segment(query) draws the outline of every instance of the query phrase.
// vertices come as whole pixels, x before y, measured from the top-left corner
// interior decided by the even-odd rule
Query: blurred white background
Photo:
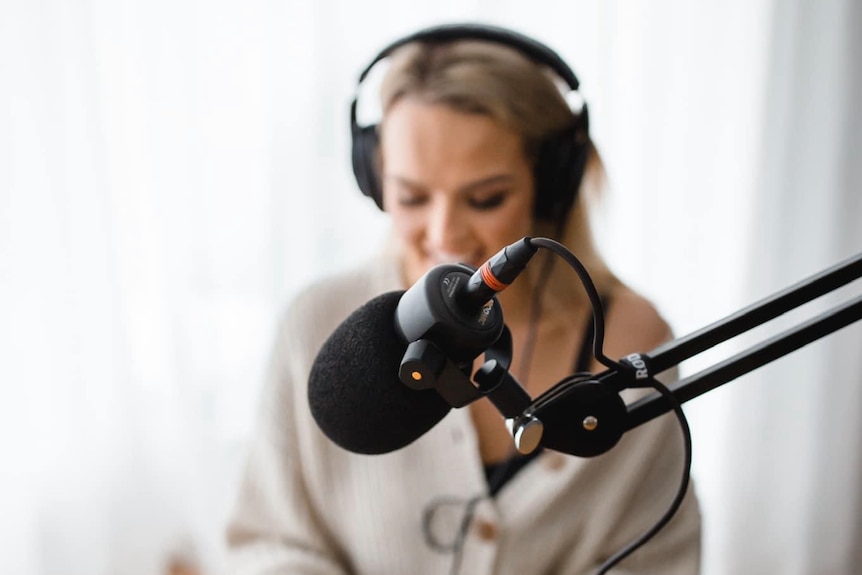
[[[157,575],[175,554],[188,557],[209,574],[220,573],[222,527],[234,490],[277,315],[293,292],[320,275],[355,264],[380,247],[387,220],[357,191],[349,168],[348,109],[358,73],[384,43],[424,25],[473,19],[514,27],[554,47],[578,73],[591,108],[593,132],[612,178],[598,225],[601,246],[617,273],[656,302],[682,336],[862,250],[862,5],[851,0],[610,1],[606,0],[442,1],[421,5],[391,0],[244,0],[46,0],[31,2],[2,1],[0,24],[0,572],[22,575]],[[862,572],[862,359],[862,324],[857,324],[685,405],[694,431],[695,478],[705,517],[704,574],[844,574]],[[690,373],[754,342],[753,333],[682,365]]]

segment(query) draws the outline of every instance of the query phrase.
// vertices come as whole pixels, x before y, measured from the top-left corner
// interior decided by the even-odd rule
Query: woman
[[[360,270],[319,283],[296,298],[282,324],[240,495],[227,533],[233,572],[310,574],[539,573],[588,573],[652,526],[671,503],[682,472],[682,444],[675,420],[666,416],[629,432],[613,450],[597,458],[581,459],[543,450],[530,457],[514,455],[511,438],[498,411],[486,399],[452,411],[433,429],[403,449],[377,456],[356,455],[338,448],[320,432],[309,413],[306,396],[308,371],[324,339],[350,312],[379,293],[408,287],[436,263],[457,262],[478,266],[502,247],[526,236],[553,237],[568,245],[588,269],[606,304],[605,354],[613,358],[651,350],[672,334],[653,306],[614,277],[591,244],[586,193],[602,184],[602,164],[589,138],[586,109],[572,111],[548,66],[565,76],[570,73],[547,48],[512,32],[484,27],[456,26],[422,31],[383,50],[391,62],[381,88],[383,120],[364,134],[354,126],[354,138],[373,138],[353,145],[371,147],[353,158],[361,188],[392,217],[394,249]],[[543,252],[499,298],[515,349],[511,371],[533,398],[575,371],[604,369],[590,356],[591,307],[575,273]],[[691,488],[671,524],[620,564],[618,573],[690,574],[699,571],[700,519]]]

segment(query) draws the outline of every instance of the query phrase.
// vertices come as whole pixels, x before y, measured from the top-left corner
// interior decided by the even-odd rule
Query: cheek
[[[496,237],[507,241],[511,239],[513,241],[532,233],[533,226],[532,211],[531,206],[523,205],[513,206],[504,213],[500,214],[495,218],[489,218],[485,226],[488,233],[492,234]]]
[[[396,234],[400,239],[406,243],[415,243],[420,238],[422,231],[422,220],[417,215],[401,209],[395,206],[394,208],[389,210],[390,217]]]

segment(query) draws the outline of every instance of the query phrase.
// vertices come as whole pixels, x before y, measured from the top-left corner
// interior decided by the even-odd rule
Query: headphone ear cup
[[[537,219],[558,222],[569,212],[576,199],[586,165],[589,150],[588,139],[582,141],[580,126],[578,124],[548,138],[541,145],[535,169],[536,195],[534,207],[534,214]]]
[[[376,166],[376,158],[379,142],[376,125],[361,127],[354,124],[352,142],[352,167],[358,185],[363,194],[373,198],[378,207],[383,210],[382,188]]]

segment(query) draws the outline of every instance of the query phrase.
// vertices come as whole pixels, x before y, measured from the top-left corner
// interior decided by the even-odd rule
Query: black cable
[[[594,326],[594,354],[597,360],[607,367],[614,369],[625,369],[622,365],[604,355],[602,350],[605,330],[604,315],[601,299],[595,286],[585,267],[571,251],[562,244],[552,239],[539,237],[541,238],[529,238],[529,245],[546,248],[554,252],[566,261],[578,275],[586,291],[592,306]]]
[[[684,442],[684,451],[683,474],[676,494],[671,504],[662,517],[647,531],[628,545],[606,560],[599,568],[596,575],[603,575],[636,550],[645,544],[667,524],[679,509],[684,499],[689,485],[692,461],[692,441],[690,428],[680,403],[666,386],[653,378],[649,378],[645,384],[632,387],[652,387],[661,393],[670,404],[680,424]]]
[[[647,542],[665,526],[680,508],[689,485],[692,459],[692,442],[690,428],[680,403],[666,386],[653,378],[648,378],[645,382],[631,387],[651,387],[657,390],[667,399],[680,423],[684,444],[684,461],[682,478],[676,494],[670,506],[659,520],[643,534],[604,562],[600,567],[596,575],[604,575],[609,570]],[[594,326],[594,354],[597,360],[608,368],[626,371],[628,368],[604,355],[602,350],[604,338],[604,313],[599,294],[589,274],[583,265],[571,251],[559,242],[546,238],[529,238],[530,245],[549,249],[561,257],[573,268],[580,278],[592,305]]]
[[[431,549],[441,553],[451,553],[453,557],[450,567],[450,575],[457,575],[463,555],[464,544],[469,527],[475,514],[475,509],[478,503],[489,496],[484,493],[468,500],[452,497],[437,497],[428,504],[424,510],[422,524],[424,538]],[[442,543],[433,532],[431,525],[435,513],[446,505],[459,506],[464,506],[463,516],[460,522],[458,530],[452,542],[448,543]]]

